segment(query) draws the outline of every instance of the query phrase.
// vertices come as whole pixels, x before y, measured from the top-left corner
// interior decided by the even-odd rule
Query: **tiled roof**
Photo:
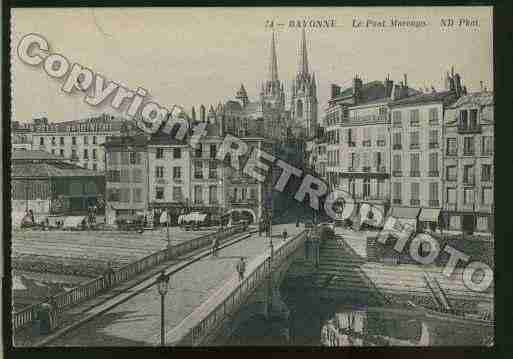
[[[445,103],[450,103],[455,97],[455,93],[451,91],[441,91],[443,92],[424,93],[396,100],[388,104],[391,106],[398,106],[403,105],[418,104],[436,102],[442,101]]]
[[[13,149],[11,158],[13,161],[34,160],[63,160],[63,157],[43,151],[39,150],[29,150]]]
[[[102,173],[86,169],[70,164],[62,162],[55,162],[53,163],[13,163],[11,166],[11,176],[13,179],[18,178],[38,178],[61,177],[99,177],[105,175]]]
[[[471,103],[475,104],[479,106],[494,106],[494,97],[493,92],[477,92],[475,93],[468,94],[459,98],[455,103],[451,105],[451,108],[455,108]]]

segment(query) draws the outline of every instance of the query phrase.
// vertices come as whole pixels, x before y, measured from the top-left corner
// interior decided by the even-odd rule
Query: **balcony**
[[[439,120],[437,119],[430,119],[429,121],[429,125],[431,126],[435,126],[439,125]]]
[[[440,205],[438,200],[429,200],[428,205],[431,207],[439,207]]]
[[[396,177],[402,177],[402,171],[399,171],[395,170],[394,172],[393,170],[393,176]]]
[[[369,140],[365,140],[367,141],[363,141],[362,144],[363,147],[370,147],[371,145],[371,141]]]
[[[440,147],[439,146],[438,142],[430,142],[429,144],[429,148],[431,149],[435,149]]]
[[[410,173],[410,177],[420,177],[420,171],[411,171]]]
[[[203,175],[201,174],[194,174],[194,179],[203,179]]]
[[[386,145],[386,141],[384,140],[378,140],[377,142],[377,146],[382,147]]]
[[[415,206],[419,206],[420,204],[420,200],[418,199],[411,199],[410,201],[410,205]]]
[[[393,150],[400,150],[402,149],[402,145],[400,144],[394,144],[393,146]]]
[[[466,149],[468,150],[464,150],[463,155],[464,156],[473,156],[475,155],[475,151],[470,149]]]
[[[80,160],[78,156],[74,155],[76,156],[71,156],[70,160],[76,162]]]
[[[173,177],[173,181],[177,183],[182,183],[182,178],[180,177]]]
[[[420,149],[420,144],[416,143],[412,143],[411,145],[410,143],[410,149]]]
[[[354,171],[354,167],[348,167],[348,172],[353,172]]]
[[[363,172],[370,172],[371,168],[370,166],[366,166],[362,168]]]
[[[437,177],[439,176],[439,172],[437,171],[429,171],[428,176],[431,177]]]
[[[447,151],[446,154],[446,156],[457,156],[457,152],[455,151]]]
[[[474,186],[475,182],[473,177],[471,178],[464,178],[463,180],[463,184],[466,186]]]
[[[396,198],[392,200],[392,203],[395,204],[400,204],[403,202],[401,201],[403,200],[399,199]]]
[[[384,166],[377,166],[377,172],[382,173],[386,173],[386,167]]]
[[[356,145],[356,143],[351,141],[350,141],[348,142],[347,143],[348,147],[355,147]]]
[[[481,133],[482,129],[480,124],[472,125],[463,125],[459,124],[457,128],[458,133],[460,134],[464,134]]]

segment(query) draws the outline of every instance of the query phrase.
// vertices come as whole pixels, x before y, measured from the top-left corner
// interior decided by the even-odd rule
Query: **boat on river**
[[[416,304],[409,302],[408,304],[413,308],[415,308],[418,312],[423,314],[427,319],[440,320],[440,321],[449,322],[462,325],[476,325],[484,327],[493,328],[495,324],[495,322],[491,316],[482,314],[466,313],[446,312],[438,311],[426,308]]]

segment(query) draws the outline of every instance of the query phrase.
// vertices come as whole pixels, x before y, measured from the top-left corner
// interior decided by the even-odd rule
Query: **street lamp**
[[[163,270],[157,279],[157,288],[159,293],[161,297],[161,346],[165,346],[165,333],[164,326],[165,328],[164,319],[164,300],[166,295],[168,291],[169,275],[166,275],[164,271]]]
[[[168,210],[166,210],[166,218],[167,236],[167,246],[168,248],[171,247],[170,233],[169,231],[170,215],[170,211]]]

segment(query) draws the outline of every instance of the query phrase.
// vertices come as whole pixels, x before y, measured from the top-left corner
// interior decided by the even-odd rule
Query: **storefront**
[[[440,228],[440,209],[436,208],[423,208],[420,213],[419,218],[419,231],[434,232],[438,228]]]
[[[417,231],[417,227],[418,219],[420,211],[420,208],[416,207],[392,207],[388,216],[388,218],[393,217],[403,225],[406,225],[413,228],[414,231]]]

